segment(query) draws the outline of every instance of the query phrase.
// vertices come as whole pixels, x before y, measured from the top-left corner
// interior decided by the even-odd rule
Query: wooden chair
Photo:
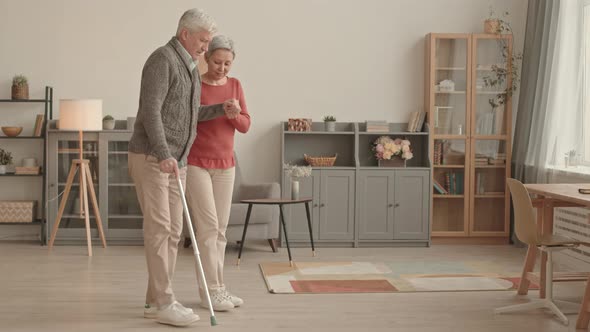
[[[568,324],[568,319],[554,303],[566,301],[554,301],[552,295],[553,274],[552,253],[557,251],[584,245],[590,246],[590,243],[580,241],[567,237],[551,234],[539,235],[537,229],[533,212],[533,206],[528,192],[523,184],[517,180],[513,179],[507,179],[507,183],[511,194],[514,208],[515,226],[515,232],[519,240],[531,246],[534,246],[547,254],[545,285],[545,298],[522,304],[508,306],[495,309],[496,314],[542,308],[546,308],[558,316],[561,321],[566,325]]]

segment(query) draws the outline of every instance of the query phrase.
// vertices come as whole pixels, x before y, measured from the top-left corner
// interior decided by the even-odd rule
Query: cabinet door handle
[[[321,202],[320,207],[325,207],[325,205],[326,204],[322,203]]]
[[[396,202],[395,207],[399,207],[400,205],[401,204],[397,203]]]
[[[393,207],[393,204],[388,204],[388,207]]]
[[[314,204],[313,205],[314,208],[318,207],[318,204],[316,203]]]

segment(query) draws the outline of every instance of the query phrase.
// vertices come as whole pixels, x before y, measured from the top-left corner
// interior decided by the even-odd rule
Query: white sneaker
[[[225,292],[222,288],[217,290],[210,290],[210,296],[212,305],[214,311],[226,311],[234,308],[234,305],[229,298],[225,294]],[[202,295],[200,305],[204,308],[209,308],[206,297]]]
[[[231,293],[225,288],[225,287],[221,289],[224,291],[225,295],[235,307],[238,307],[244,304],[244,300]]]
[[[187,312],[187,308],[185,308],[177,302],[175,302],[170,305],[164,309],[158,310],[156,320],[158,323],[181,327],[190,325],[199,320],[199,316],[192,312]]]
[[[157,306],[155,305],[145,304],[144,309],[144,318],[151,319],[155,319],[157,318],[157,314],[159,310]],[[175,301],[176,304],[180,306],[180,308],[186,312],[187,313],[194,313],[192,309],[191,308],[187,308],[183,306],[179,302]]]

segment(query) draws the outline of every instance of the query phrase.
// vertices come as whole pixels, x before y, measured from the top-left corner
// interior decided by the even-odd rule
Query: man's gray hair
[[[212,34],[216,33],[217,29],[216,24],[212,17],[200,9],[194,8],[186,11],[181,17],[179,21],[176,35],[179,36],[183,28],[185,28],[191,32],[202,31],[206,31]]]
[[[214,51],[218,49],[225,49],[231,52],[235,59],[235,52],[234,43],[232,39],[224,35],[218,35],[214,37],[213,37],[209,45],[208,50],[205,55],[206,58],[209,58]]]

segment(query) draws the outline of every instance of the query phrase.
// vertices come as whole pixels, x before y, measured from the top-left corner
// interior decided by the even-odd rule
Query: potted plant
[[[6,174],[10,165],[12,164],[13,159],[11,153],[4,150],[5,149],[0,148],[0,174]]]
[[[113,130],[115,127],[115,122],[114,118],[110,115],[106,115],[103,119],[103,130]]]
[[[328,115],[323,118],[323,120],[325,124],[325,130],[329,132],[333,132],[335,131],[336,119],[334,116]]]
[[[413,154],[410,147],[411,144],[409,140],[399,138],[393,139],[388,136],[382,136],[374,141],[372,149],[375,157],[378,161],[378,165],[381,167],[406,167],[406,161],[413,158]]]
[[[29,99],[29,96],[28,81],[26,77],[22,75],[17,75],[13,77],[12,84],[11,95],[13,100],[24,100]]]
[[[299,178],[311,176],[312,172],[312,166],[299,166],[295,165],[285,164],[285,173],[291,177],[291,199],[295,200],[299,199]]]

